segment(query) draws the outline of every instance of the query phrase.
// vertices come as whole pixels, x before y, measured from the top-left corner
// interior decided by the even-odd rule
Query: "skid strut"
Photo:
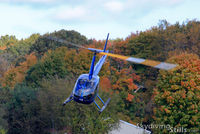
[[[100,107],[94,100],[94,102],[99,109],[101,113],[104,109],[105,109],[110,101],[110,97],[104,104],[104,102],[99,96],[98,94],[97,96],[102,103],[103,103],[103,107],[101,109]]]

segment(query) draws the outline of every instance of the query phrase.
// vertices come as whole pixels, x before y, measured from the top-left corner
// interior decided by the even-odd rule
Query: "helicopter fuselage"
[[[89,74],[82,74],[82,76],[81,74],[77,80],[72,93],[73,93],[73,100],[79,103],[88,104],[92,103],[95,99],[97,95],[99,88],[99,76],[96,76],[98,75],[91,77],[93,78],[89,80]]]
[[[99,81],[100,79],[98,75],[106,59],[107,55],[103,55],[95,65],[96,54],[102,52],[108,53],[109,52],[106,48],[109,35],[108,33],[104,49],[105,50],[101,50],[92,48],[88,48],[88,50],[92,51],[94,54],[92,60],[90,69],[89,74],[81,74],[77,80],[73,90],[70,96],[70,97],[67,98],[63,104],[64,105],[69,102],[73,100],[79,103],[86,104],[91,104],[93,101],[99,109],[100,112],[102,112],[107,106],[110,100],[110,97],[105,103],[98,94],[99,86]],[[103,103],[103,107],[102,108],[96,103],[95,99],[97,96],[102,103]]]

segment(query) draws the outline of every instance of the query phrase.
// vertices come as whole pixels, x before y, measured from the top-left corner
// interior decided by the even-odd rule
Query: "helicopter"
[[[74,46],[86,49],[91,51],[92,53],[93,51],[93,56],[89,72],[88,74],[81,74],[76,81],[75,85],[71,94],[68,98],[64,101],[63,106],[73,100],[73,101],[84,104],[88,104],[95,103],[99,110],[99,112],[102,112],[107,106],[111,99],[109,97],[108,99],[105,103],[102,98],[98,95],[100,78],[98,75],[108,55],[109,56],[117,58],[131,62],[138,64],[142,64],[148,66],[149,66],[160,69],[166,70],[170,70],[176,67],[178,65],[164,62],[161,62],[139,58],[125,56],[111,53],[109,53],[109,50],[106,50],[107,45],[109,36],[109,33],[108,33],[104,47],[104,49],[103,50],[92,48],[88,48],[60,39],[53,37],[46,37],[49,39],[58,42]],[[103,104],[103,106],[101,107],[97,104],[95,100],[97,97]],[[102,56],[96,64],[95,66],[96,55],[98,54],[102,55]]]

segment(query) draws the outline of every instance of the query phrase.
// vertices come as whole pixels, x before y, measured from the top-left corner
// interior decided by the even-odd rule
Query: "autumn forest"
[[[57,42],[48,39],[49,36],[65,40],[82,46],[103,49],[106,40],[87,39],[84,35],[75,31],[62,30],[42,35],[38,34],[33,34],[28,38],[19,40],[15,36],[7,35],[0,37],[0,134],[40,134],[56,133],[61,134],[66,133],[73,134],[84,133],[88,134],[103,133],[108,133],[109,131],[118,127],[119,120],[123,120],[135,125],[140,124],[156,124],[169,125],[171,129],[165,129],[147,128],[154,133],[168,133],[173,130],[172,134],[183,128],[184,132],[196,133],[200,132],[200,33],[200,22],[196,20],[187,21],[183,23],[169,24],[166,20],[162,20],[157,25],[145,31],[140,31],[132,33],[125,38],[110,39],[107,47],[111,53],[166,62],[178,64],[175,69],[168,71],[160,70],[142,65],[132,63],[118,59],[108,57],[100,72],[100,88],[99,93],[104,100],[111,96],[111,100],[107,108],[100,114],[97,108],[94,104],[88,105],[79,104],[75,102],[70,102],[64,108],[62,105],[63,101],[70,95],[76,80],[80,74],[89,72],[91,62],[93,53],[83,49]],[[96,56],[99,60],[100,55]]]

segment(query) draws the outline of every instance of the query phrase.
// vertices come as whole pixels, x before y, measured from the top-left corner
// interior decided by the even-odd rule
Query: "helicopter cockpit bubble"
[[[90,94],[94,94],[95,89],[99,82],[99,76],[93,76],[93,77],[90,81],[89,78],[89,74],[82,74],[78,79],[75,86],[74,94],[78,96],[86,96]]]

